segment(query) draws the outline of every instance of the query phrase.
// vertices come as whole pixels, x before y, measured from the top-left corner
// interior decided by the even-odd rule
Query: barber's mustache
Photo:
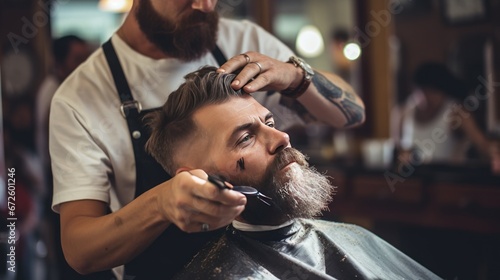
[[[218,13],[214,11],[215,12],[207,12],[209,13],[198,11],[199,10],[194,10],[181,16],[181,19],[176,23],[174,31],[176,31],[186,29],[193,28],[197,26],[202,25],[209,23],[216,22],[218,19]]]

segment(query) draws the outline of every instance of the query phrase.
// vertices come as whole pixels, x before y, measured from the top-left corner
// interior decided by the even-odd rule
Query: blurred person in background
[[[43,170],[46,193],[43,200],[42,211],[44,222],[42,227],[44,238],[49,250],[48,254],[49,269],[48,273],[53,280],[56,277],[77,279],[78,275],[71,270],[64,259],[60,243],[59,217],[51,211],[50,206],[52,198],[52,175],[50,161],[48,141],[48,123],[51,100],[60,85],[79,65],[87,59],[91,52],[91,47],[88,42],[75,35],[67,35],[53,40],[51,47],[51,51],[53,60],[53,68],[43,81],[37,93],[35,107],[35,142],[36,150],[41,162]]]
[[[430,62],[419,65],[414,74],[413,81],[415,88],[401,108],[396,108],[392,119],[392,136],[399,150],[399,162],[417,161],[427,163],[462,163],[466,161],[471,149],[475,149],[476,153],[480,159],[486,159],[490,157],[490,142],[476,124],[472,112],[468,112],[462,103],[469,92],[464,84],[457,78],[442,64]]]

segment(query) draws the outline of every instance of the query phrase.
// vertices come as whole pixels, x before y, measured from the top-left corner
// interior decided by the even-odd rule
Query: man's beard
[[[182,14],[177,22],[170,21],[162,17],[152,6],[150,0],[141,0],[136,15],[140,28],[149,40],[153,43],[167,55],[185,61],[191,61],[197,59],[215,47],[217,35],[218,23],[218,14],[214,12],[205,13],[197,10],[188,10]]]
[[[334,192],[334,188],[331,184],[328,177],[318,172],[309,166],[304,155],[297,150],[292,148],[286,148],[278,153],[274,161],[268,169],[263,179],[258,182],[247,182],[245,184],[251,185],[260,190],[261,193],[272,198],[271,206],[267,206],[263,203],[255,198],[249,197],[246,207],[241,216],[245,221],[252,224],[269,225],[278,225],[295,218],[312,218],[320,215],[323,210],[327,210],[332,198]],[[297,162],[288,167],[285,173],[282,169],[291,162]],[[236,183],[245,183],[245,182],[233,182]]]

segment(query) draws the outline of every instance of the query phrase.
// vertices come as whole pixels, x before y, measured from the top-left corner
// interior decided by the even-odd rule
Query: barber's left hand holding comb
[[[160,192],[159,201],[160,210],[165,219],[173,223],[182,230],[186,232],[196,232],[214,230],[225,226],[231,223],[244,209],[246,202],[246,198],[242,193],[226,190],[222,190],[207,180],[208,176],[205,171],[199,169],[180,172],[170,180],[160,185],[165,191]]]

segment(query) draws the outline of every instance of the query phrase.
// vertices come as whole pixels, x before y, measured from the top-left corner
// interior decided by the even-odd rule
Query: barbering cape
[[[276,230],[261,232],[244,232],[229,226],[224,236],[217,240],[210,243],[197,254],[174,279],[267,279],[391,279],[442,279],[437,276],[389,244],[372,233],[358,226],[319,220],[309,220],[301,219],[288,226]]]

